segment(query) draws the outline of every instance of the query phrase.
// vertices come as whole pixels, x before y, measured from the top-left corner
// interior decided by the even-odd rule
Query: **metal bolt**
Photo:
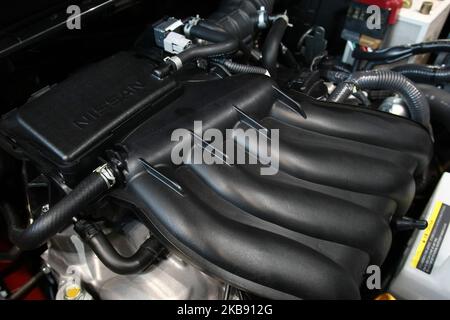
[[[47,213],[50,209],[50,208],[49,204],[45,204],[47,205],[42,206],[41,211],[43,213]]]
[[[430,14],[433,7],[433,2],[429,1],[424,1],[426,2],[423,2],[421,7],[419,11],[421,14],[428,15]]]

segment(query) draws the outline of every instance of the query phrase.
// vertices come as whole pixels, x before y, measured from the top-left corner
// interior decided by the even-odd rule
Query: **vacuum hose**
[[[428,102],[424,96],[411,81],[402,75],[393,71],[379,70],[374,71],[358,72],[351,75],[343,82],[339,84],[329,98],[329,101],[334,102],[344,102],[356,89],[385,90],[389,90],[394,91],[402,95],[408,107],[411,119],[422,124],[430,130],[430,112]]]
[[[19,248],[23,250],[31,250],[39,247],[69,224],[71,223],[72,219],[90,204],[115,184],[115,178],[109,165],[105,165],[100,167],[81,182],[77,187],[58,203],[49,211],[38,217],[32,224],[25,228],[21,228],[19,220],[12,207],[8,204],[2,204],[0,209],[3,213],[9,229],[9,237],[11,242]]]
[[[233,53],[239,49],[239,43],[238,39],[231,36],[226,33],[216,31],[200,26],[193,26],[190,31],[191,35],[194,37],[212,42],[214,42],[214,44],[204,46],[200,46],[189,49],[180,53],[178,57],[181,61],[186,62],[195,58],[211,58],[223,56]]]
[[[450,67],[441,67],[424,65],[411,64],[405,65],[395,67],[391,70],[402,74],[411,80],[418,83],[434,84],[436,85],[440,84],[444,84],[450,81]]]
[[[244,42],[250,42],[254,33],[255,28],[258,24],[258,10],[263,6],[268,14],[271,14],[274,6],[275,0],[222,0],[218,8],[208,19],[208,20],[221,27],[228,33],[241,40]]]
[[[209,17],[207,22],[202,21],[196,25],[189,28],[189,35],[196,38],[205,40],[213,44],[195,46],[184,51],[175,56],[167,58],[165,62],[153,71],[153,75],[159,78],[163,78],[172,72],[179,70],[189,61],[199,58],[213,58],[222,57],[235,52],[241,48],[246,50],[245,43],[251,41],[255,28],[258,24],[258,12],[263,6],[268,14],[272,12],[275,0],[223,0],[220,5],[218,10]]]
[[[353,57],[357,60],[369,61],[371,63],[365,68],[372,68],[377,65],[394,63],[415,55],[430,53],[450,52],[450,40],[437,40],[437,41],[418,43],[419,44],[406,45],[377,50],[370,52],[366,52],[358,48],[353,53]]]
[[[175,56],[169,57],[166,62],[154,70],[153,73],[157,78],[163,78],[172,72],[180,69],[188,62],[198,58],[213,58],[222,57],[233,53],[239,49],[239,40],[225,32],[220,32],[219,30],[215,30],[199,25],[191,27],[189,33],[194,37],[212,42],[212,44],[195,46],[184,51]]]
[[[275,74],[277,68],[278,54],[280,49],[280,45],[285,32],[289,22],[286,16],[281,16],[274,21],[270,30],[267,36],[262,49],[262,61],[265,68],[269,71],[271,75]]]
[[[136,252],[136,253],[129,257],[125,257],[118,253],[102,231],[98,229],[95,225],[88,222],[80,222],[75,223],[75,229],[77,232],[89,246],[103,264],[115,273],[124,275],[131,274],[135,274],[143,271],[159,259],[166,249],[153,237],[145,241]]]

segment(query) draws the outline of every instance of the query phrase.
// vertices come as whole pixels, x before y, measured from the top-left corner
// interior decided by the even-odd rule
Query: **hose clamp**
[[[257,12],[257,27],[260,29],[266,29],[268,26],[268,15],[265,7],[263,6],[261,6],[259,10]]]
[[[181,59],[177,56],[173,56],[164,58],[165,63],[170,63],[174,65],[176,69],[176,70],[180,70],[183,66],[183,63]]]
[[[287,14],[287,12],[286,10],[283,14],[279,14],[274,16],[270,16],[269,19],[269,20],[273,22],[279,19],[284,19],[288,27],[292,27],[294,26],[290,23],[289,22],[289,18]]]
[[[185,25],[183,30],[186,37],[191,37],[190,32],[192,28],[193,27],[197,25],[201,19],[199,15],[195,15],[197,16],[191,18]]]
[[[109,164],[105,164],[95,169],[94,172],[95,173],[99,174],[102,177],[106,184],[109,190],[111,188],[115,185],[116,181],[116,179],[113,171]]]

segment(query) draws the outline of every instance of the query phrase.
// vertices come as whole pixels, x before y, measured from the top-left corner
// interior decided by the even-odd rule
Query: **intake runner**
[[[409,120],[374,111],[316,101],[303,95],[291,94],[298,104],[282,94],[268,77],[247,75],[202,83],[185,83],[183,96],[167,106],[163,111],[147,121],[120,143],[121,149],[127,151],[127,186],[113,195],[134,205],[147,225],[161,240],[200,268],[238,287],[268,298],[307,298],[352,299],[359,298],[359,287],[368,264],[382,264],[391,245],[390,219],[394,216],[403,216],[408,209],[415,194],[415,177],[419,177],[428,165],[432,152],[432,143],[425,128]],[[277,155],[281,169],[275,176],[261,176],[258,167],[253,165],[173,165],[170,156],[175,143],[170,138],[174,129],[183,128],[193,131],[193,122],[202,120],[204,128],[218,129],[260,127],[280,130],[280,149]],[[300,106],[306,113],[306,120],[295,108]]]

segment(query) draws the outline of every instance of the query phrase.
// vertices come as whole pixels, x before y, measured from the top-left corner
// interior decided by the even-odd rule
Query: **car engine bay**
[[[310,1],[234,0],[153,3],[139,0],[118,1],[80,1],[82,29],[66,31],[67,2],[56,3],[19,25],[5,19],[5,38],[0,38],[0,179],[0,299],[103,300],[225,300],[294,299],[317,300],[450,299],[450,229],[450,69],[450,42],[445,34],[449,26],[446,16],[435,38],[416,43],[384,46],[375,30],[362,28],[353,18],[376,3],[385,1],[323,1],[313,14]],[[402,0],[396,10],[382,7],[382,22],[395,29]],[[10,288],[8,277],[25,268],[29,279],[19,287]],[[347,38],[360,31],[357,43]],[[45,21],[61,29],[43,26]]]

